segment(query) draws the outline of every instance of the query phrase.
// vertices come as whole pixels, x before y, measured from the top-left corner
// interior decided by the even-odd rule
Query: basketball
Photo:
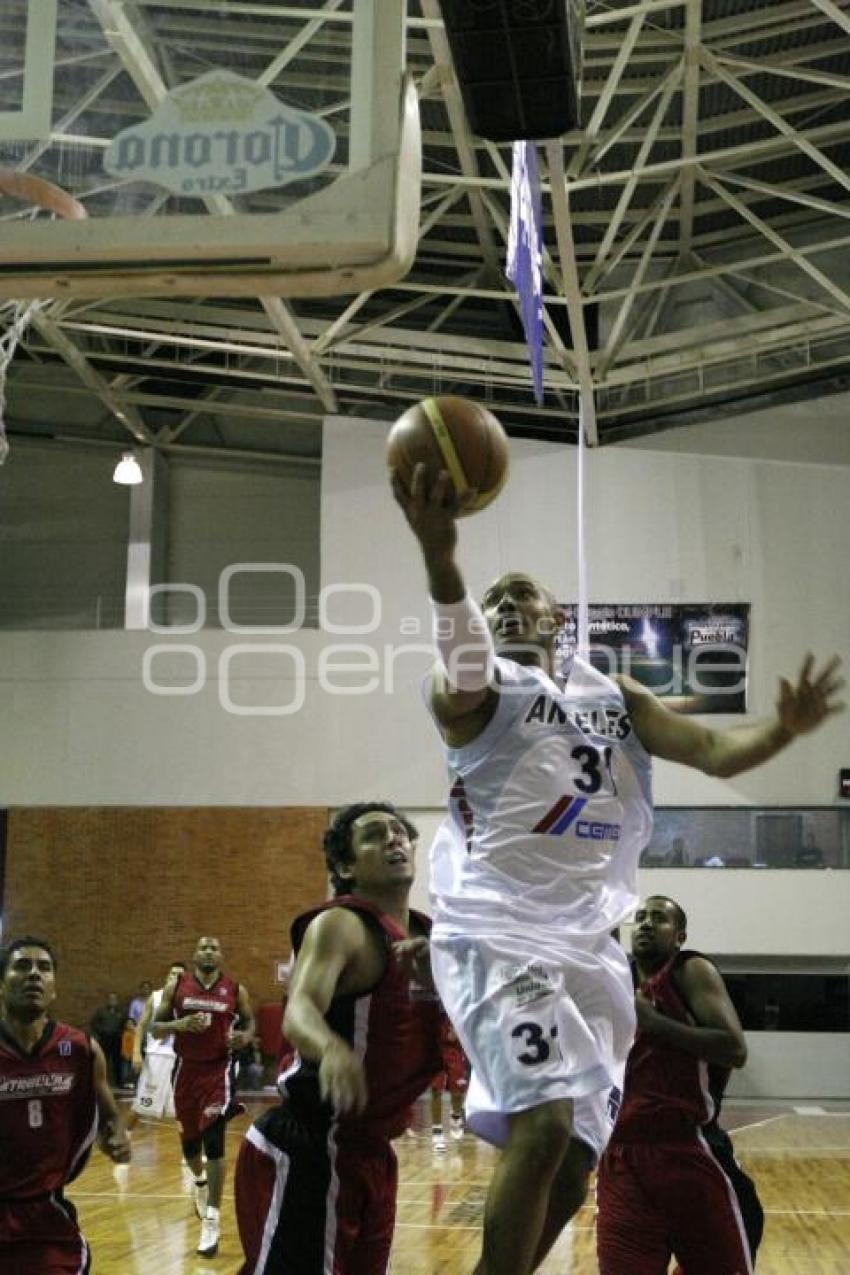
[[[414,466],[424,461],[431,482],[443,468],[450,473],[459,503],[458,516],[466,516],[484,509],[495,499],[507,478],[509,463],[508,439],[498,419],[483,406],[469,399],[457,396],[442,396],[424,399],[408,409],[394,424],[388,436],[386,452],[388,465],[397,471],[402,483],[409,489]]]

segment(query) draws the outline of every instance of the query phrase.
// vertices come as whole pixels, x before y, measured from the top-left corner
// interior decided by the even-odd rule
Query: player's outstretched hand
[[[427,557],[452,556],[457,542],[456,518],[458,511],[458,500],[449,472],[443,469],[430,485],[425,464],[419,461],[413,469],[409,491],[396,470],[390,470],[391,485],[395,499],[402,509],[409,525]]]
[[[328,1046],[322,1057],[319,1068],[319,1085],[322,1098],[330,1103],[338,1114],[359,1114],[365,1107],[368,1095],[364,1069],[360,1061],[346,1043],[340,1039]]]
[[[129,1162],[131,1157],[130,1140],[124,1125],[110,1119],[100,1130],[98,1136],[98,1142],[101,1149],[114,1163],[125,1164]]]
[[[845,706],[837,697],[846,682],[838,674],[841,662],[840,656],[833,656],[820,671],[815,668],[815,656],[809,651],[804,660],[796,684],[792,686],[788,679],[781,678],[777,712],[781,726],[790,735],[795,736],[811,732],[829,717],[843,710]]]

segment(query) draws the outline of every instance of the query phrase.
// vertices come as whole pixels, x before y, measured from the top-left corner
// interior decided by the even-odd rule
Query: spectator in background
[[[763,1013],[763,1030],[778,1030],[780,1017],[780,1006],[774,995],[771,994],[765,1001]]]
[[[808,868],[821,868],[825,867],[823,853],[816,843],[812,832],[805,833],[803,845],[796,852],[794,861],[795,867]]]
[[[237,1055],[238,1070],[237,1077],[237,1087],[240,1091],[249,1090],[259,1090],[263,1088],[264,1074],[263,1060],[258,1038],[254,1037]]]
[[[120,1087],[122,1083],[121,1050],[122,1033],[127,1019],[125,1008],[120,1004],[116,993],[110,992],[107,998],[107,1003],[96,1010],[91,1020],[91,1032],[103,1051],[107,1064],[111,1084],[116,1087]]]
[[[685,842],[682,837],[678,836],[673,839],[668,853],[666,866],[676,867],[687,866],[687,858]]]
[[[130,1001],[121,1037],[121,1085],[125,1088],[134,1088],[133,1073],[133,1061],[137,1028],[152,990],[152,984],[147,980],[143,980],[138,991]]]

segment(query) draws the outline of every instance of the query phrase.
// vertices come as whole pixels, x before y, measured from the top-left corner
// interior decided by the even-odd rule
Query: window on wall
[[[123,626],[129,514],[127,490],[111,482],[116,456],[109,450],[49,446],[16,440],[6,463],[0,469],[0,630],[113,629]]]
[[[154,581],[169,586],[155,595],[151,616],[157,625],[215,628],[245,626],[292,630],[316,627],[320,569],[320,472],[318,457],[306,456],[303,463],[288,464],[241,460],[224,454],[222,460],[196,456],[168,460],[167,481],[160,480],[155,494]],[[0,630],[123,628],[124,623],[131,491],[111,481],[119,450],[56,447],[18,440],[0,474]]]
[[[832,807],[755,808],[657,807],[652,839],[641,857],[641,867],[720,868],[780,868],[822,870],[850,868],[850,808]]]
[[[725,971],[724,979],[745,1031],[846,1032],[850,1032],[850,978],[846,973],[782,972],[758,973]]]

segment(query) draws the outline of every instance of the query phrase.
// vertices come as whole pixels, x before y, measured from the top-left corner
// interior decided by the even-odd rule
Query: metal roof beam
[[[585,25],[588,30],[594,30],[613,23],[619,23],[631,19],[636,16],[645,17],[671,9],[681,7],[688,0],[643,0],[643,2],[629,5],[620,9],[589,15],[585,20]]]
[[[829,0],[811,0],[812,4],[835,22],[844,30],[850,33],[850,15],[840,9],[838,5]]]
[[[795,149],[801,138],[810,143],[824,142],[836,144],[845,141],[847,136],[847,123],[840,122],[799,131],[788,128],[791,135],[781,135],[753,142],[702,152],[699,157],[700,165],[713,164],[727,165],[736,161],[744,164],[751,164],[776,154],[784,154]],[[668,176],[683,166],[682,157],[648,164],[639,170],[633,167],[578,178],[570,184],[571,193],[594,190],[602,186],[624,184],[634,175],[640,180],[653,180]],[[443,186],[473,184],[482,189],[501,190],[507,185],[503,179],[481,177],[474,179],[442,172],[426,172],[423,176],[424,185]],[[541,190],[545,193],[551,192],[548,183],[541,181]]]
[[[636,294],[631,292],[624,297],[610,332],[607,344],[596,364],[596,375],[599,380],[603,380],[628,336],[627,322],[636,299]],[[680,190],[680,178],[676,176],[661,200],[650,235],[634,274],[632,283],[637,287],[642,282],[653,256],[658,240],[667,218],[671,204]]]
[[[586,162],[594,146],[616,90],[628,63],[642,28],[646,16],[646,12],[639,12],[633,16],[609,72],[606,83],[596,102],[589,121],[584,131],[584,140],[574,153],[567,168],[567,177],[571,179],[586,168]]]
[[[820,198],[789,186],[779,186],[747,177],[721,171],[717,174],[725,182],[763,195],[770,198],[783,200],[801,205],[829,215],[850,220],[850,201],[846,204],[839,204],[833,201]]]
[[[791,261],[814,280],[826,292],[840,302],[850,316],[850,295],[829,276],[817,268],[804,254],[799,251],[770,226],[755,214],[723,185],[716,176],[700,170],[701,179],[781,252],[784,257]]]
[[[609,255],[625,215],[629,208],[638,180],[633,177],[626,182],[615,209],[608,222],[593,264],[584,281],[585,291],[591,292],[600,277],[613,267],[614,262],[609,261]],[[636,168],[642,167],[646,162],[656,141],[673,94],[679,87],[683,66],[680,62],[677,75],[669,79],[659,101],[635,161]]]
[[[774,264],[787,258],[787,251],[777,251],[754,255],[700,269],[682,272],[667,280],[648,281],[633,290],[639,293],[654,292],[661,288],[676,287],[743,269],[750,269]],[[797,256],[807,258],[827,251],[840,250],[850,247],[850,234],[833,239],[793,248]],[[586,301],[604,302],[621,298],[632,290],[627,286],[611,289],[602,293],[597,293]],[[710,186],[713,175],[705,172],[704,183]],[[727,203],[731,192],[723,191],[723,197]]]
[[[703,50],[703,56],[708,67],[714,69],[715,73],[759,114],[809,158],[817,164],[839,184],[850,192],[850,178],[844,170],[830,160],[810,141],[736,77],[726,70],[708,50]]]
[[[755,60],[725,54],[716,56],[720,65],[739,69],[748,73],[760,75],[768,74],[802,83],[813,83],[838,89],[845,93],[850,89],[850,77],[803,67],[772,64],[769,58]]]
[[[155,438],[135,407],[123,404],[102,375],[91,365],[86,357],[50,317],[42,312],[35,311],[31,323],[51,348],[62,358],[79,378],[109,410],[138,443],[151,444]]]
[[[681,153],[685,164],[682,172],[679,231],[679,253],[686,259],[691,250],[694,218],[695,166],[698,141],[698,117],[701,63],[700,58],[702,0],[688,0],[685,18],[685,58],[683,92]]]
[[[844,310],[812,298],[806,297],[787,288],[770,283],[760,277],[751,275],[745,271],[737,270],[729,273],[735,278],[752,287],[786,299],[802,303],[825,315],[830,315],[846,322],[846,314]],[[767,312],[773,314],[774,310]]]

